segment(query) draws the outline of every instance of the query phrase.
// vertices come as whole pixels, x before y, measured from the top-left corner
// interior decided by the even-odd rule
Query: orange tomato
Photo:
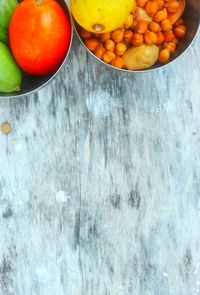
[[[27,73],[37,75],[47,74],[56,70],[62,62],[65,57],[69,47],[71,38],[71,26],[70,21],[65,12],[57,2],[53,0],[23,0],[17,7],[11,19],[9,27],[9,31],[10,47],[15,58],[20,67]]]

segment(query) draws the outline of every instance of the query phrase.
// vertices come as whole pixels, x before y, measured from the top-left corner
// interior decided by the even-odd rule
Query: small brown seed
[[[1,125],[1,129],[2,133],[6,134],[10,133],[11,129],[11,125],[7,122],[5,122]]]

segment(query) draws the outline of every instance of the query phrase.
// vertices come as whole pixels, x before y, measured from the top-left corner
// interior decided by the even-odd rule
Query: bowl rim
[[[77,28],[75,24],[76,22],[73,16],[72,17],[73,27],[75,31],[78,38],[83,46],[90,55],[99,62],[105,65],[109,68],[116,71],[131,74],[136,74],[147,73],[157,71],[163,69],[164,69],[170,65],[174,62],[177,62],[189,49],[193,44],[196,39],[198,34],[200,31],[200,21],[199,21],[197,29],[193,38],[189,44],[186,47],[181,54],[176,57],[172,60],[165,64],[162,64],[156,68],[152,68],[141,70],[131,70],[121,69],[113,66],[107,63],[100,59],[91,51],[90,51],[84,43],[78,32]]]
[[[73,28],[74,28],[72,15],[67,2],[65,1],[67,0],[63,0],[64,4],[65,3],[69,16],[70,23],[71,27],[71,32],[69,47],[64,59],[59,67],[47,81],[38,87],[30,91],[20,94],[14,94],[10,93],[2,95],[0,95],[0,101],[3,97],[3,99],[8,98],[19,98],[30,95],[40,90],[44,87],[51,83],[56,77],[58,73],[62,70],[66,62],[68,57],[71,50],[74,35],[74,31]]]

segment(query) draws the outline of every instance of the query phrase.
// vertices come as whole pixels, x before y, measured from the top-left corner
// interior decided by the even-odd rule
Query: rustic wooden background
[[[54,82],[37,93],[28,97],[0,100],[0,125],[7,120],[13,128],[7,136],[0,131],[0,295],[7,295],[200,295],[200,53],[200,36],[180,60],[164,69],[152,73],[132,75],[117,72],[106,68],[88,55],[76,37],[67,63]]]

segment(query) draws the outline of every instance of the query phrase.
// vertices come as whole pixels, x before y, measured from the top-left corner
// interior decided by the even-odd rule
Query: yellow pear
[[[103,33],[112,31],[122,26],[126,19],[130,13],[133,6],[136,0],[71,0],[70,3],[71,10],[74,18],[79,25],[85,29],[91,32],[98,33]]]

